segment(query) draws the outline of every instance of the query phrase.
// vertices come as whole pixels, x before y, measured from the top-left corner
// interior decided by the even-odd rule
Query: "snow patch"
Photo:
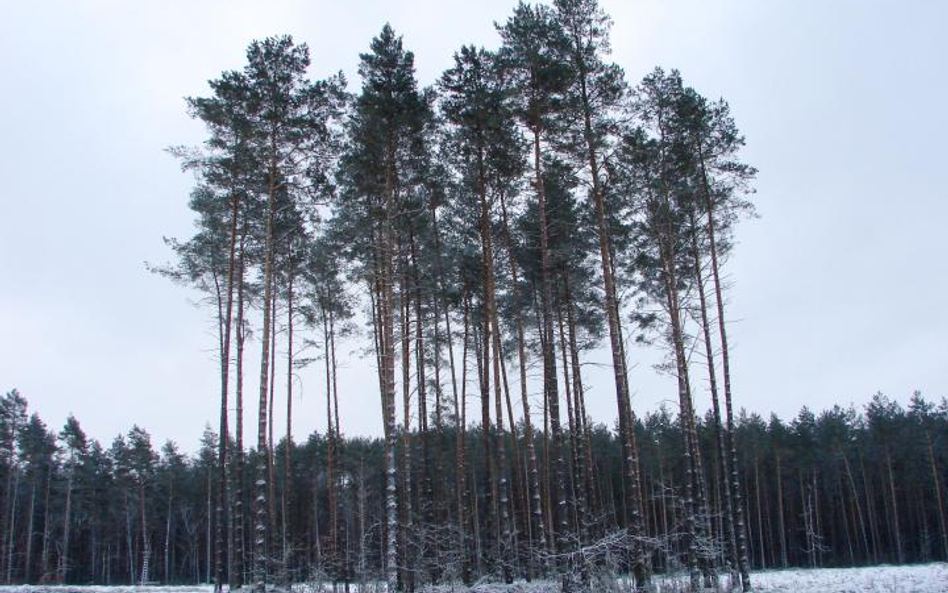
[[[798,569],[753,572],[751,576],[754,592],[766,593],[948,593],[948,563],[934,563],[924,565],[890,566],[832,569]],[[171,586],[140,586],[20,585],[16,586],[0,586],[0,593],[213,593],[213,585]],[[558,584],[550,582],[518,582],[511,585],[492,583],[478,584],[469,589],[459,585],[445,585],[423,589],[423,593],[559,593]],[[653,580],[655,593],[683,593],[687,591],[687,575],[668,576],[656,575]],[[326,585],[322,588],[313,585],[301,584],[293,588],[301,593],[314,593],[321,590],[332,591],[332,585]],[[370,591],[383,591],[385,586],[378,582]],[[358,593],[358,586],[354,584],[349,586],[351,593]],[[722,592],[728,577],[721,575]],[[337,590],[344,591],[340,584]]]

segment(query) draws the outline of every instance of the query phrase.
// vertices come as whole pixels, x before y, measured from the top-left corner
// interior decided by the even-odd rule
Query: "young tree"
[[[29,505],[27,513],[27,527],[22,576],[24,582],[31,583],[33,575],[36,526],[37,506],[42,504],[41,498],[44,487],[51,480],[57,451],[56,435],[49,431],[38,415],[33,413],[20,433],[18,439],[21,459],[24,465],[24,475],[29,483]],[[13,530],[9,532],[12,538]]]
[[[0,452],[2,452],[2,464],[3,496],[2,516],[0,522],[4,536],[0,542],[0,568],[3,568],[2,574],[6,575],[6,580],[9,584],[12,565],[13,551],[16,529],[17,503],[17,493],[20,476],[20,469],[17,457],[17,443],[20,433],[27,421],[27,401],[14,389],[0,398]]]
[[[75,418],[70,415],[67,419],[66,423],[59,436],[64,454],[63,464],[67,481],[65,497],[61,551],[58,574],[58,582],[67,584],[70,566],[70,537],[73,521],[73,502],[74,484],[77,475],[88,451],[88,443],[86,435]]]
[[[148,506],[146,502],[146,492],[152,485],[157,464],[159,458],[152,448],[149,434],[138,426],[134,426],[127,436],[127,447],[124,458],[125,468],[137,492],[140,518],[141,550],[141,568],[139,582],[142,586],[150,581],[150,562],[152,551],[148,517]]]

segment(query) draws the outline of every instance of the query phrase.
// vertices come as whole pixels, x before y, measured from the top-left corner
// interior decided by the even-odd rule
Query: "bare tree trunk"
[[[755,454],[754,461],[755,499],[756,503],[758,535],[758,545],[760,562],[759,569],[767,569],[765,553],[765,543],[763,533],[763,522],[761,504],[761,498],[759,472],[759,459]]]
[[[687,374],[687,364],[685,356],[676,284],[671,257],[665,253],[662,257],[664,270],[667,305],[672,327],[672,337],[679,395],[679,417],[684,440],[685,488],[684,502],[685,528],[687,542],[690,583],[692,590],[698,590],[701,572],[707,577],[707,570],[701,557],[698,539],[700,531],[698,511],[701,507],[701,497],[697,464],[697,436],[694,429],[694,414]]]
[[[226,304],[223,322],[223,335],[221,341],[221,399],[218,461],[219,487],[216,514],[216,551],[215,592],[223,591],[225,564],[225,546],[229,558],[231,551],[230,540],[226,533],[228,498],[228,470],[227,451],[229,430],[228,425],[228,415],[230,355],[233,309],[237,237],[238,233],[239,199],[238,193],[231,188],[231,215],[229,237],[228,270],[226,293]]]
[[[904,563],[905,557],[901,537],[901,533],[895,486],[890,450],[886,446],[885,451],[885,458],[888,475],[889,496],[891,501],[892,525],[892,530],[896,547],[896,559],[899,564]]]
[[[140,584],[143,586],[149,582],[150,553],[151,553],[147,527],[144,483],[139,483],[139,502],[141,519],[142,551],[142,560]]]
[[[462,358],[462,374],[460,396],[459,403],[456,391],[454,403],[456,420],[456,460],[457,464],[456,475],[456,491],[458,514],[458,537],[459,549],[462,560],[462,581],[469,586],[473,581],[471,569],[470,554],[467,544],[467,533],[468,515],[467,502],[470,498],[466,476],[467,472],[466,461],[466,421],[467,363],[469,339],[470,317],[470,298],[466,291],[463,298],[463,335]]]
[[[863,512],[861,507],[853,473],[847,457],[844,451],[840,447],[839,452],[843,460],[844,466],[846,471],[851,492],[851,496],[854,504],[864,548],[867,558],[871,556],[871,550],[866,530],[865,522],[863,518]]]
[[[480,559],[486,561],[487,569],[491,570],[498,559],[495,546],[499,544],[499,525],[497,508],[498,500],[495,476],[495,458],[492,445],[492,425],[490,417],[490,362],[489,358],[490,346],[490,319],[486,306],[480,340],[478,340],[475,328],[475,356],[481,404],[481,437],[484,456],[484,472],[483,477],[485,525],[482,538],[483,552]],[[475,513],[475,523],[480,515]],[[474,497],[478,497],[475,490]]]
[[[284,448],[284,483],[282,493],[282,533],[283,563],[286,585],[293,583],[291,574],[294,544],[290,530],[293,523],[293,518],[291,513],[292,497],[292,482],[293,478],[292,457],[293,444],[292,435],[292,410],[294,367],[293,331],[294,321],[294,270],[291,262],[287,282],[287,360],[286,409],[286,428]]]
[[[484,329],[483,350],[484,356],[482,394],[482,420],[485,433],[485,455],[490,463],[485,479],[490,486],[492,504],[490,505],[497,545],[497,558],[501,565],[505,582],[512,583],[512,576],[507,559],[512,547],[512,536],[510,526],[507,474],[507,464],[504,437],[500,359],[501,355],[501,338],[496,303],[494,268],[493,240],[487,194],[486,169],[484,158],[485,147],[479,145],[477,154],[478,186],[480,201],[480,233],[482,252],[482,266],[484,281]],[[492,429],[489,406],[492,366],[496,424],[496,436],[491,434]],[[495,438],[496,443],[492,451],[489,441],[491,435]]]
[[[536,554],[533,542],[541,551],[547,548],[540,491],[538,465],[535,444],[534,431],[528,396],[525,345],[525,335],[523,317],[518,307],[515,312],[521,401],[524,425],[524,437],[529,475],[527,480],[526,507],[530,518],[527,523],[528,531],[528,538],[531,543],[528,562],[528,579],[535,570]],[[504,193],[500,197],[503,236],[505,240],[513,287],[519,287],[518,270],[514,256],[513,243],[509,229]]]
[[[245,306],[244,281],[245,267],[245,243],[247,232],[245,220],[240,240],[240,253],[238,261],[237,292],[236,347],[236,387],[235,467],[234,520],[234,534],[235,562],[231,572],[231,589],[240,589],[244,582],[244,568],[247,564],[246,559],[246,544],[244,532],[245,521],[244,506],[244,458],[243,431],[243,373],[245,334],[244,324],[245,320],[244,310]]]
[[[875,510],[873,502],[873,494],[874,490],[871,488],[869,476],[866,471],[864,458],[860,452],[860,466],[866,498],[866,513],[868,520],[870,533],[872,544],[872,563],[878,563],[882,549],[881,538]]]
[[[948,559],[948,527],[946,527],[946,516],[942,495],[942,488],[936,463],[935,458],[933,445],[930,433],[925,431],[926,438],[927,450],[929,463],[932,474],[933,490],[934,488],[937,515],[939,520],[940,533],[946,561]]]
[[[418,489],[421,501],[418,509],[423,530],[435,524],[435,517],[432,507],[436,504],[431,474],[431,445],[428,425],[429,421],[426,369],[426,359],[424,335],[424,319],[422,285],[414,229],[409,227],[409,251],[414,292],[415,326],[415,357],[418,421],[418,428],[421,447],[421,483]],[[432,554],[435,546],[424,544],[420,545],[422,569],[432,576],[438,571]],[[425,539],[424,531],[420,538]]]
[[[697,224],[692,211],[690,235],[694,259],[694,271],[699,298],[701,323],[707,363],[709,384],[712,400],[712,409],[714,421],[714,434],[717,447],[718,469],[720,477],[725,483],[723,490],[723,531],[726,544],[727,564],[732,583],[736,583],[742,578],[738,572],[739,564],[736,541],[735,516],[732,499],[735,482],[728,479],[729,460],[726,454],[724,427],[722,426],[715,365],[715,359],[710,330],[705,290],[705,281],[702,270],[700,252],[697,237]],[[745,586],[749,588],[749,582]]]
[[[407,270],[401,241],[397,241],[400,266],[399,310],[401,337],[401,367],[403,411],[401,472],[400,509],[401,556],[402,586],[409,591],[413,590],[414,557],[413,550],[413,511],[412,507],[411,458],[412,443],[411,430],[410,350],[411,346],[410,325],[410,297],[407,287]]]
[[[777,488],[778,516],[778,531],[780,543],[781,568],[788,568],[787,545],[784,514],[784,501],[782,484],[781,459],[779,449],[775,451],[776,468],[775,468]]]
[[[15,541],[17,510],[17,498],[16,494],[19,487],[20,473],[15,463],[11,465],[11,471],[13,475],[13,481],[12,490],[10,493],[10,512],[8,525],[9,531],[7,538],[8,543],[6,547],[6,583],[10,584],[12,580],[13,554]],[[14,434],[16,434],[16,426],[14,426]]]
[[[67,481],[65,508],[63,522],[62,552],[61,553],[58,579],[59,583],[65,584],[68,572],[69,564],[69,554],[71,519],[73,480],[73,476],[74,470],[70,469]]]
[[[53,464],[50,464],[47,473],[44,500],[44,512],[43,545],[41,553],[41,581],[47,580],[50,574],[49,557],[51,546],[51,532],[50,509],[51,488],[53,475]]]
[[[579,448],[579,441],[576,415],[573,408],[573,379],[570,375],[570,366],[568,361],[569,351],[566,341],[566,334],[562,311],[564,305],[560,302],[556,309],[557,325],[564,383],[565,400],[567,404],[568,435],[566,440],[570,455],[569,464],[570,468],[569,475],[569,497],[572,507],[571,528],[572,532],[580,534],[578,541],[581,547],[587,543],[586,524],[586,501],[578,454]]]
[[[387,142],[385,181],[385,192],[383,198],[383,218],[381,226],[379,251],[380,255],[381,277],[379,301],[380,309],[381,380],[383,387],[386,448],[385,454],[387,470],[386,485],[387,542],[386,547],[386,581],[390,592],[398,591],[397,548],[397,474],[395,454],[397,435],[395,421],[394,325],[393,248],[393,225],[395,214],[395,197],[394,140],[390,135]]]
[[[544,392],[548,407],[550,428],[549,458],[553,460],[552,476],[549,480],[549,498],[552,504],[551,513],[551,536],[557,553],[563,554],[569,549],[568,530],[568,516],[564,478],[566,474],[566,466],[562,451],[562,435],[560,423],[559,400],[554,342],[553,317],[553,303],[546,200],[540,154],[540,129],[535,127],[533,131],[535,187],[537,199],[538,223],[540,231],[541,283],[540,292],[543,344]],[[565,576],[564,587],[569,588],[569,577]],[[567,565],[558,568],[569,570]]]
[[[511,472],[512,479],[511,483],[514,502],[510,507],[511,543],[513,547],[512,557],[520,564],[522,550],[519,537],[520,531],[519,522],[525,519],[518,519],[518,512],[523,517],[527,516],[523,483],[523,473],[521,465],[521,453],[517,435],[516,425],[507,374],[505,359],[501,354],[499,364],[503,385],[504,397],[510,429],[510,439],[512,463]],[[529,524],[529,519],[524,520]]]
[[[835,484],[836,488],[836,496],[838,497],[840,506],[840,516],[842,523],[850,565],[855,567],[856,563],[852,534],[847,513],[847,506],[845,503],[845,497],[842,482],[842,477],[837,467]]]
[[[168,508],[166,519],[165,542],[164,547],[164,579],[166,584],[169,584],[171,580],[170,569],[171,537],[171,531],[173,511],[173,496],[174,488],[173,475],[169,479]]]
[[[261,360],[260,367],[257,450],[258,460],[256,483],[254,535],[254,593],[265,593],[268,568],[267,531],[269,526],[268,513],[269,450],[267,434],[268,422],[268,385],[270,377],[271,341],[272,322],[271,311],[273,296],[274,268],[274,228],[276,189],[276,175],[275,164],[271,161],[268,179],[268,212],[265,249],[263,316]]]
[[[591,437],[586,411],[584,388],[582,378],[576,327],[573,311],[574,307],[571,294],[568,274],[564,281],[566,304],[567,326],[569,334],[569,348],[571,357],[573,384],[573,392],[576,402],[575,406],[579,432],[578,438],[582,444],[582,457],[579,462],[581,469],[585,463],[582,473],[584,484],[587,508],[587,512],[594,512],[599,506],[595,493],[593,475],[595,466],[592,458]]]
[[[331,568],[330,572],[331,576],[335,581],[335,561],[337,546],[337,515],[335,459],[336,438],[332,407],[332,368],[333,364],[330,340],[330,331],[327,311],[328,305],[328,295],[323,295],[327,300],[322,312],[324,353],[326,388],[327,438],[326,453],[327,457],[326,466],[327,496],[329,515],[329,548],[328,552]]]
[[[721,345],[722,369],[724,388],[727,429],[726,433],[731,474],[730,485],[735,515],[736,544],[743,591],[750,590],[749,564],[747,556],[743,509],[740,497],[741,492],[737,464],[737,456],[733,433],[734,429],[729,350],[727,339],[726,326],[716,238],[713,202],[703,152],[699,144],[698,151],[704,187],[708,236],[711,257],[712,273],[718,317],[718,328]]]
[[[211,584],[212,564],[212,536],[213,506],[212,471],[209,467],[207,474],[207,502],[206,551],[206,583]],[[135,575],[136,571],[135,560],[132,511],[127,488],[124,493],[125,502],[127,555],[129,563],[129,584],[133,584],[137,581]]]
[[[24,563],[23,582],[30,585],[31,574],[32,554],[34,534],[35,509],[36,499],[36,475],[34,470],[34,475],[31,481],[29,515],[28,521],[26,546]]]
[[[274,284],[271,305],[271,326],[270,365],[268,402],[269,411],[267,429],[268,433],[268,447],[266,454],[268,479],[267,483],[268,491],[267,502],[268,506],[269,534],[267,545],[268,555],[275,559],[277,528],[276,497],[275,452],[276,443],[274,435],[275,414],[274,410],[275,402],[276,370],[277,334],[277,311],[278,291],[276,286],[277,278],[275,272],[271,279]],[[280,575],[276,575],[278,579]]]

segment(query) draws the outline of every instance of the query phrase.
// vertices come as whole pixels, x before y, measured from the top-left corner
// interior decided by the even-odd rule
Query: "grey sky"
[[[92,436],[107,441],[136,422],[161,441],[169,437],[193,449],[205,422],[214,420],[218,386],[209,313],[188,304],[195,295],[145,271],[142,261],[165,262],[169,256],[161,235],[187,237],[192,229],[186,197],[193,181],[163,149],[171,144],[199,144],[204,130],[185,115],[183,96],[207,94],[206,80],[243,64],[245,46],[254,38],[287,32],[310,45],[315,78],[343,69],[355,91],[358,55],[387,20],[414,50],[420,82],[432,84],[461,43],[498,44],[492,23],[506,19],[515,1],[227,2],[90,0],[85,2],[8,0],[0,6],[0,391],[18,387],[47,422],[58,428],[71,410]],[[948,395],[945,231],[948,203],[944,182],[948,122],[945,73],[947,4],[940,2],[602,0],[614,20],[613,56],[634,83],[656,65],[679,68],[688,83],[710,98],[725,97],[749,143],[744,158],[760,169],[755,200],[762,218],[741,224],[737,253],[729,265],[735,403],[756,411],[790,417],[804,404],[819,410],[834,403],[862,405],[878,389],[904,401],[916,387],[933,398]],[[373,362],[349,356],[342,374],[342,425],[349,434],[379,434],[381,426]],[[636,349],[631,379],[638,411],[675,396],[673,383],[651,370],[656,352]],[[295,422],[300,436],[324,425],[322,382],[315,369],[303,372]],[[615,404],[608,371],[591,372],[589,403],[594,418],[612,422]]]

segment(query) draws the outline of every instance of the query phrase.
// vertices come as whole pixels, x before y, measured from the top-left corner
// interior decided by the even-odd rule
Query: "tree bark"
[[[736,583],[742,578],[738,572],[739,564],[736,541],[735,516],[732,499],[734,483],[728,479],[728,467],[733,460],[729,460],[726,454],[724,427],[722,426],[715,365],[715,359],[710,330],[705,290],[705,281],[702,270],[700,252],[697,237],[697,224],[692,211],[690,232],[694,263],[694,271],[699,299],[701,323],[708,371],[709,386],[712,399],[712,409],[714,421],[714,435],[717,448],[718,469],[721,480],[726,482],[723,492],[723,524],[727,555],[727,566],[731,575],[731,583]]]
[[[268,208],[265,245],[263,318],[259,390],[257,453],[258,458],[256,484],[254,534],[254,593],[264,593],[268,576],[267,539],[269,523],[268,490],[269,473],[268,469],[270,454],[267,435],[268,403],[268,387],[270,376],[272,309],[274,274],[274,230],[276,203],[276,163],[271,160],[268,177]],[[275,146],[270,147],[275,153]]]
[[[515,314],[521,401],[524,425],[524,439],[526,450],[528,471],[526,505],[530,519],[527,523],[528,531],[528,538],[531,543],[528,559],[528,578],[536,569],[536,552],[532,542],[536,539],[536,547],[544,551],[547,546],[540,492],[539,473],[535,444],[534,431],[527,388],[527,382],[524,323],[521,311],[517,306]],[[504,194],[500,195],[503,236],[505,240],[512,282],[515,291],[519,286],[519,276],[513,249],[513,241],[510,234]]]
[[[728,347],[720,271],[716,238],[713,202],[703,152],[699,143],[698,150],[703,182],[707,220],[707,226],[712,268],[712,275],[717,306],[719,336],[721,344],[722,370],[723,375],[727,429],[726,433],[731,473],[730,485],[735,515],[736,544],[743,591],[750,591],[751,585],[746,547],[743,508],[740,497],[740,483],[737,468],[737,454],[733,435],[734,431],[729,349]]]

